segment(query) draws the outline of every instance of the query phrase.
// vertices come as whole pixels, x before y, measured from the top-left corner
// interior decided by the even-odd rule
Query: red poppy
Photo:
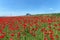
[[[0,37],[0,38],[4,38],[4,35],[3,35],[1,36]]]
[[[16,24],[15,30],[18,30],[19,28],[18,24],[17,26]]]
[[[49,34],[53,34],[54,33],[53,30],[49,30],[49,32],[48,30]]]
[[[32,28],[32,31],[36,30],[34,29],[36,28]]]
[[[56,38],[59,38],[59,35],[56,35]]]
[[[36,27],[35,30],[36,31],[39,29]]]
[[[58,31],[60,31],[60,28],[57,28]]]
[[[44,32],[44,35],[48,34],[48,31],[46,29]]]
[[[1,29],[2,27],[2,31],[5,27],[5,25],[2,25]]]
[[[0,33],[2,33],[2,30],[0,30]]]
[[[35,33],[31,35],[35,37],[37,35]]]
[[[11,40],[13,40],[13,38],[8,39]]]
[[[14,35],[14,34],[13,32],[12,34],[9,35],[13,37]]]
[[[30,30],[29,33],[32,34],[34,33]]]
[[[55,27],[57,27],[57,24],[54,24]]]
[[[47,28],[42,28],[41,30],[43,33],[46,29]]]
[[[9,27],[10,32],[11,31],[14,31],[16,29],[12,27]]]
[[[54,40],[54,38],[51,38],[51,40]]]
[[[20,31],[19,33],[18,31],[17,38],[19,38],[21,34]]]
[[[44,40],[48,40],[48,38],[46,37],[44,37]]]
[[[51,29],[51,26],[50,25],[47,27]]]
[[[52,40],[53,38],[53,34],[49,34],[49,36]]]
[[[6,34],[5,31],[4,33],[0,33],[1,34],[0,38],[4,38]]]
[[[60,23],[57,25],[60,26]]]

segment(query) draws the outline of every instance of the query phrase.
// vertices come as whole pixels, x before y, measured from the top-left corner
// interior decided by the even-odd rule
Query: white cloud
[[[48,8],[51,10],[53,10],[53,8]]]

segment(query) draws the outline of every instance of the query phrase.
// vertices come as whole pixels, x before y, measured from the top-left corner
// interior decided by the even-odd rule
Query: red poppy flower
[[[57,27],[57,24],[54,24],[55,27]]]
[[[51,29],[51,26],[50,25],[47,27]]]
[[[53,34],[54,33],[53,30],[49,30],[49,32],[48,30],[49,34]]]
[[[60,31],[60,28],[56,29],[59,31]]]
[[[59,38],[59,35],[56,35],[56,38]]]
[[[0,33],[1,34],[0,37],[0,38],[4,38],[6,34],[5,32],[3,33]]]
[[[15,30],[18,30],[19,28],[18,24],[17,26],[16,24]]]
[[[18,32],[17,37],[19,38],[21,34],[22,33]]]
[[[13,40],[13,38],[10,38],[10,40]]]
[[[44,37],[44,40],[48,40],[48,38],[46,37]]]
[[[36,31],[39,29],[36,27],[35,30]]]
[[[48,31],[46,29],[44,32],[44,35],[48,34]]]
[[[12,27],[9,27],[10,32],[11,31],[14,31],[16,29]]]
[[[36,28],[32,28],[32,31],[36,30],[34,29]]]
[[[54,38],[51,38],[51,40],[54,40]]]
[[[52,22],[52,19],[50,18],[48,18],[47,22],[50,23]]]
[[[0,33],[2,33],[2,30],[0,30]]]
[[[52,40],[53,38],[53,34],[49,34],[49,36]]]
[[[13,32],[12,34],[9,35],[13,37],[14,35],[14,34]]]
[[[35,37],[37,35],[35,33],[31,35]]]
[[[29,33],[32,34],[34,33],[30,30]]]
[[[47,28],[42,28],[41,30],[43,33],[46,29]]]
[[[26,29],[27,24],[25,24],[27,23],[23,24],[23,28]]]
[[[4,38],[4,35],[3,35],[1,36],[0,37],[0,38]]]
[[[5,27],[5,25],[2,25],[1,28],[3,31]]]

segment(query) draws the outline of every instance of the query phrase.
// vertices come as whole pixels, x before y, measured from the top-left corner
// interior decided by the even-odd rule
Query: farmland
[[[24,16],[10,17],[0,17],[0,40],[60,40],[60,14],[58,15],[51,14],[49,15],[43,15],[37,16],[39,15],[33,16]]]

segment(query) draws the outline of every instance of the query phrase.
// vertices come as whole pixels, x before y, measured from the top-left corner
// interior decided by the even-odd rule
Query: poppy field
[[[0,17],[0,40],[60,40],[60,16],[52,16],[46,15],[42,15],[40,16],[25,16],[11,17]]]

